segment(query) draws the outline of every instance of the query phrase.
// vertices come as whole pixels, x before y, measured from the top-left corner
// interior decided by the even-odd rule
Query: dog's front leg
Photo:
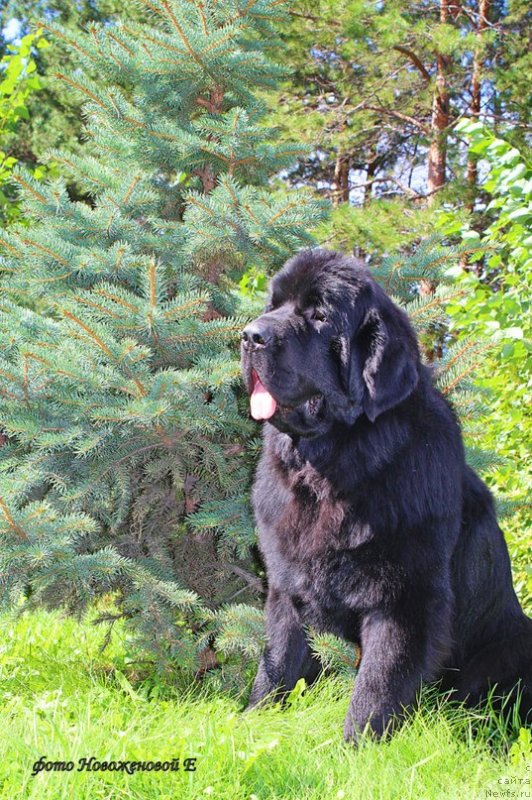
[[[372,612],[363,620],[361,632],[362,659],[344,726],[344,737],[346,741],[356,742],[361,733],[367,728],[379,737],[391,732],[407,708],[412,704],[423,679],[429,679],[434,676],[436,648],[427,642],[420,608],[419,618],[410,620],[381,611]]]
[[[298,679],[304,677],[309,683],[316,678],[320,670],[320,664],[313,656],[305,636],[302,624],[290,596],[286,593],[271,586],[269,590],[266,605],[267,644],[261,659],[248,704],[248,709],[259,704],[267,697],[272,700],[280,700],[293,689]]]

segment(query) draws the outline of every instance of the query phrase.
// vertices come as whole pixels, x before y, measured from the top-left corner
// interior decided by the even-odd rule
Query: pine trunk
[[[376,154],[368,163],[367,167],[366,176],[366,184],[364,189],[364,193],[363,204],[365,206],[371,201],[372,197],[372,188],[373,184],[372,182],[377,170],[377,159]]]
[[[449,122],[449,99],[448,80],[447,76],[450,64],[450,58],[437,52],[437,69],[436,82],[432,106],[431,129],[431,140],[429,148],[428,165],[428,203],[431,204],[434,200],[437,193],[446,183],[447,134]],[[440,0],[440,22],[444,23],[448,22],[451,16],[450,0]]]
[[[334,176],[333,195],[333,203],[334,207],[338,207],[341,203],[345,203],[349,202],[349,175],[351,163],[351,159],[350,155],[343,153],[339,153],[337,157]]]
[[[489,12],[490,0],[479,0],[478,9],[477,34],[478,45],[474,54],[471,84],[471,92],[470,115],[473,117],[478,117],[481,110],[482,92],[482,69],[483,65],[482,52],[482,37],[484,32],[487,28],[487,17]],[[473,210],[475,199],[478,176],[477,157],[473,154],[469,152],[467,167],[468,196],[466,206],[471,211]]]

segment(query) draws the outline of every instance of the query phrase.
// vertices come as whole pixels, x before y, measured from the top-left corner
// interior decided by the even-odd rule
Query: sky
[[[19,36],[21,28],[21,24],[19,20],[15,18],[11,18],[7,23],[2,29],[2,33],[3,37],[6,41],[11,42],[15,40]]]

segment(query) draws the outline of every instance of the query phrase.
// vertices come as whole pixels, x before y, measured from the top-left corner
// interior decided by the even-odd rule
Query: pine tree
[[[111,621],[124,616],[159,665],[194,670],[218,620],[216,609],[235,595],[248,600],[258,580],[246,568],[253,531],[247,499],[254,429],[239,407],[238,335],[243,323],[234,281],[250,266],[269,272],[311,239],[306,232],[321,218],[322,208],[305,191],[285,195],[268,188],[269,176],[292,165],[299,148],[276,140],[262,122],[265,110],[255,91],[272,87],[282,71],[267,58],[281,12],[278,0],[141,0],[151,24],[127,20],[114,24],[92,24],[81,34],[47,23],[47,38],[67,45],[79,63],[75,71],[55,76],[84,100],[87,144],[81,153],[50,152],[63,177],[43,184],[21,169],[14,175],[24,201],[24,224],[0,233],[3,279],[1,308],[0,425],[6,440],[0,451],[0,504],[2,599],[6,605],[26,597],[24,607],[59,606],[79,615],[102,595],[117,606],[103,616]],[[90,203],[73,200],[66,187],[74,180]]]
[[[425,207],[440,204],[464,205],[470,212],[481,195],[475,158],[467,155],[463,138],[454,131],[457,121],[465,115],[478,117],[500,132],[506,128],[512,144],[522,142],[529,125],[528,93],[522,83],[529,54],[530,5],[518,0],[485,2],[481,0],[450,0],[373,3],[366,0],[296,0],[291,5],[289,23],[282,26],[281,33],[292,69],[288,80],[272,95],[271,118],[287,137],[311,143],[312,150],[287,177],[295,185],[314,186],[336,205],[332,218],[347,246],[370,252],[389,252],[434,229],[434,214]]]

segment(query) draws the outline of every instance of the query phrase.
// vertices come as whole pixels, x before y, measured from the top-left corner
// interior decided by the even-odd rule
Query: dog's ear
[[[419,357],[415,335],[402,312],[390,303],[390,307],[379,308],[374,306],[368,311],[352,345],[352,357],[358,361],[363,387],[362,403],[364,411],[371,422],[375,421],[379,415],[397,405],[407,398],[415,388],[419,379],[418,363]],[[356,377],[351,374],[351,381]]]

